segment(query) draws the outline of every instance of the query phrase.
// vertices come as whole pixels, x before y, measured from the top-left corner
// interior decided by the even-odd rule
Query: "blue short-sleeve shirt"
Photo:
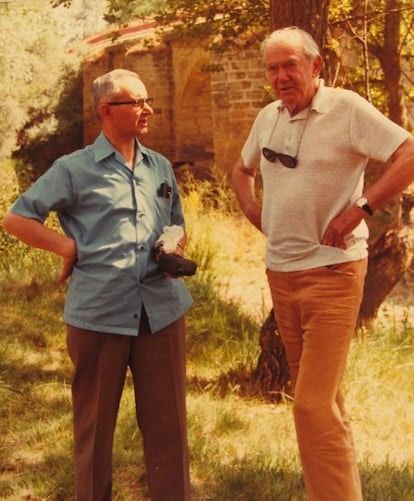
[[[129,169],[124,158],[116,151],[102,133],[94,143],[83,149],[62,157],[17,200],[11,210],[16,214],[44,222],[50,211],[56,211],[62,228],[67,235],[75,239],[77,246],[78,258],[69,284],[64,313],[65,322],[83,329],[129,335],[137,335],[143,305],[147,313],[152,333],[156,332],[179,318],[192,305],[192,299],[182,279],[169,278],[159,271],[153,252],[153,246],[165,226],[174,225],[185,226],[177,184],[169,161],[163,156],[137,143],[137,152],[134,172]]]

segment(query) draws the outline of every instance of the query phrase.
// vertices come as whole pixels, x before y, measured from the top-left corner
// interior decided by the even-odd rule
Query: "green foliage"
[[[110,23],[117,23],[121,25],[133,18],[143,18],[150,17],[158,23],[160,35],[173,31],[175,37],[181,39],[196,38],[202,41],[210,48],[221,51],[231,44],[242,45],[249,43],[261,41],[270,24],[269,15],[269,0],[245,0],[241,2],[237,0],[215,0],[211,1],[201,0],[163,0],[142,3],[138,0],[131,1],[119,0],[110,0],[108,11],[105,17]]]
[[[42,174],[50,167],[55,159],[82,147],[83,135],[83,112],[82,89],[82,78],[78,71],[70,71],[62,76],[54,98],[43,107],[29,107],[28,112],[28,119],[19,132],[17,138],[17,149],[12,156],[15,163],[15,169],[21,191],[26,189]]]
[[[127,24],[133,18],[141,18],[152,17],[154,12],[164,8],[167,4],[167,0],[131,0],[127,2],[123,0],[108,0],[107,5],[107,11],[105,15],[105,20],[112,24]]]
[[[101,0],[74,0],[70,8],[58,7],[54,9],[48,1],[22,2],[18,1],[0,2],[0,25],[2,29],[2,37],[0,41],[0,55],[2,62],[2,70],[0,74],[0,82],[3,92],[0,108],[2,116],[8,118],[0,122],[0,158],[7,158],[15,151],[16,171],[22,175],[21,185],[24,188],[43,172],[57,156],[77,148],[82,144],[82,84],[79,70],[82,54],[80,53],[81,45],[74,43],[93,31],[101,29],[105,24],[102,19],[103,13]]]
[[[28,283],[50,279],[52,277],[56,278],[61,265],[60,260],[57,256],[45,253],[39,250],[31,249],[4,230],[0,224],[0,281],[6,278],[12,281],[16,279],[24,283]],[[7,162],[0,162],[0,169],[0,188],[1,192],[0,201],[0,220],[2,219],[13,203],[19,194],[18,186],[16,177],[13,173],[13,168],[11,163]],[[46,222],[47,226],[57,231],[61,231],[57,218],[55,214],[51,214]]]
[[[239,45],[262,40],[270,24],[269,13],[269,2],[265,0],[257,1],[248,0],[241,2],[237,0],[228,0],[224,2],[217,0],[212,1],[198,0],[194,1],[188,0],[170,0],[165,9],[156,13],[155,18],[160,25],[168,27],[174,26],[175,33],[180,39],[187,36],[200,38],[208,41],[211,48],[218,49],[224,48],[232,43]]]
[[[0,3],[2,35],[0,42],[0,51],[2,62],[2,71],[0,75],[0,81],[3,92],[1,107],[2,116],[7,116],[9,120],[3,120],[0,124],[0,153],[6,155],[14,148],[13,135],[24,124],[28,117],[28,110],[36,108],[43,110],[47,109],[49,103],[55,99],[61,86],[62,70],[67,64],[75,64],[76,58],[73,54],[69,54],[64,45],[64,39],[51,10],[47,2],[4,2]],[[49,21],[45,25],[45,18]]]
[[[18,261],[24,258],[28,251],[27,247],[18,243],[15,237],[14,237],[7,232],[0,225],[0,273],[5,271],[9,272],[11,270],[12,264],[16,259]],[[6,175],[0,176],[0,219],[4,216],[18,195],[18,189],[16,184],[16,180],[12,173],[11,165],[6,162],[0,162],[0,172],[4,171]]]
[[[342,70],[337,73],[337,85],[351,88],[373,102],[376,107],[385,114],[393,116],[400,124],[405,125],[401,116],[396,118],[395,110],[389,110],[389,101],[399,102],[400,96],[391,97],[386,94],[389,90],[385,84],[385,80],[395,79],[401,68],[404,78],[401,83],[403,87],[402,92],[407,103],[413,100],[412,93],[413,82],[410,76],[414,68],[412,62],[412,55],[414,48],[414,38],[412,28],[414,20],[414,9],[411,0],[402,0],[398,2],[391,2],[387,0],[378,0],[374,2],[368,2],[356,0],[350,0],[340,3],[332,2],[330,12],[330,24],[335,35],[342,42],[336,44],[337,55],[342,65]],[[351,60],[347,62],[346,53],[351,54],[352,50]],[[389,67],[392,56],[395,63]],[[398,64],[400,68],[394,68]]]

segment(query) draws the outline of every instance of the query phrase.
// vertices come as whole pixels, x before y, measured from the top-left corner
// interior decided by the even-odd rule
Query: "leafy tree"
[[[80,148],[83,140],[83,114],[82,95],[83,89],[81,76],[78,69],[66,70],[61,81],[55,88],[58,98],[45,103],[43,107],[30,106],[27,110],[27,118],[17,135],[17,149],[11,154],[15,164],[15,169],[21,192],[26,189],[41,175],[50,167],[56,158]]]
[[[403,0],[378,0],[374,3],[366,0],[360,1],[354,0],[341,12],[335,11],[330,22],[335,28],[340,27],[342,34],[351,45],[353,51],[360,53],[356,64],[355,58],[351,64],[342,64],[342,82],[349,86],[353,86],[362,94],[371,101],[394,121],[408,129],[407,102],[414,100],[414,89],[412,77],[412,56],[414,49],[414,8],[411,1]]]
[[[60,67],[56,62],[61,59],[58,53],[62,51],[59,39],[53,31],[49,32],[44,23],[45,12],[42,5],[38,4],[32,6],[25,2],[1,2],[0,6],[1,12],[0,19],[2,36],[0,40],[0,51],[2,62],[2,71],[0,75],[0,79],[3,95],[0,104],[1,115],[8,118],[0,122],[0,150],[3,155],[7,154],[14,145],[14,132],[21,128],[27,118],[27,110],[29,106],[38,107],[43,107],[53,93],[59,79]],[[31,29],[27,29],[29,24]]]
[[[176,36],[181,39],[189,37],[205,41],[210,48],[219,48],[247,35],[258,33],[263,33],[263,29],[269,26],[269,4],[267,0],[248,1],[230,0],[223,1],[219,0],[155,0],[144,2],[144,6],[139,0],[128,1],[124,0],[109,0],[109,8],[105,18],[112,22],[117,22],[121,24],[127,22],[132,18],[149,16],[158,23],[161,34],[173,30]]]
[[[0,123],[0,156],[7,157],[16,150],[15,158],[20,158],[24,163],[19,164],[36,177],[37,168],[35,160],[42,159],[42,155],[33,156],[37,145],[43,142],[47,144],[48,135],[63,134],[67,131],[69,123],[73,123],[73,131],[67,136],[72,147],[75,138],[81,130],[82,114],[82,94],[78,84],[78,96],[69,105],[67,97],[72,93],[67,86],[77,82],[74,75],[78,71],[82,56],[77,51],[76,41],[106,25],[102,18],[104,10],[99,0],[74,0],[70,10],[60,7],[53,8],[51,4],[42,0],[36,0],[32,2],[18,1],[0,2],[0,24],[2,35],[0,42],[0,54],[2,62],[2,70],[0,74],[0,82],[3,92],[0,108],[2,116],[7,118]],[[57,140],[49,141],[48,149],[53,150]],[[62,110],[61,99],[68,104],[67,110]],[[33,180],[30,173],[28,181]],[[76,144],[81,145],[81,139]]]
[[[154,12],[164,9],[168,6],[168,2],[165,0],[132,0],[128,1],[122,0],[107,0],[107,5],[106,12],[104,15],[104,19],[111,24],[128,24],[132,19],[149,17],[153,17]],[[57,0],[61,2],[63,0]]]

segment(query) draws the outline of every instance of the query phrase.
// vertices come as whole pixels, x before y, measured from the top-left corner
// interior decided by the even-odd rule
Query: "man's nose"
[[[151,105],[147,102],[145,102],[141,113],[144,113],[150,115],[154,114],[154,111]]]
[[[278,73],[277,78],[280,80],[288,80],[290,77],[289,73],[286,69],[282,68],[280,68]]]

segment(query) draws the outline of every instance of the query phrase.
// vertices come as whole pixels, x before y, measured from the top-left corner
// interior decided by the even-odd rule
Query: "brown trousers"
[[[112,488],[112,451],[116,421],[127,369],[131,369],[134,385],[137,421],[142,434],[150,495],[153,501],[190,501],[190,488],[185,396],[186,373],[185,368],[185,332],[184,317],[156,333],[151,335],[146,318],[141,324],[138,337],[90,331],[67,325],[67,343],[70,356],[74,364],[74,377],[72,387],[74,433],[75,487],[77,501],[110,501]]]
[[[345,411],[343,397],[340,388],[362,297],[367,260],[359,261],[295,272],[267,272],[276,318],[286,350],[294,391],[294,412],[296,431],[307,493],[310,501],[361,501],[362,495],[350,424]]]

